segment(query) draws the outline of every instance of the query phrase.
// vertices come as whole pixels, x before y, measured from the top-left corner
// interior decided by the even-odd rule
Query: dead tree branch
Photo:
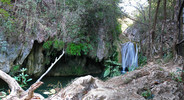
[[[58,57],[60,58],[56,58],[54,63],[51,64],[51,65],[47,70],[36,82],[36,83],[40,81],[52,68],[60,59],[64,54],[65,53],[63,49],[63,53]]]
[[[33,96],[34,92],[34,90],[36,90],[39,86],[43,84],[43,82],[40,82],[39,80],[39,82],[32,84],[30,89],[28,93],[28,95],[25,100],[31,100],[32,97],[33,99],[34,94]]]
[[[0,78],[6,82],[11,90],[10,94],[5,98],[9,99],[13,96],[18,96],[18,94],[23,92],[24,91],[19,85],[16,80],[4,72],[0,70]]]

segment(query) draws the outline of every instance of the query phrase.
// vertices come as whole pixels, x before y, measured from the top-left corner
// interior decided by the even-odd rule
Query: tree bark
[[[157,21],[158,12],[160,4],[160,1],[162,0],[158,0],[157,5],[157,7],[155,13],[153,26],[151,32],[150,31],[152,39],[151,40],[151,53],[150,51],[151,55],[151,60],[152,58],[152,54],[153,56],[152,51],[152,49],[154,44],[155,34],[156,25]]]
[[[174,13],[175,11],[174,16],[175,29],[178,29],[178,24],[179,20],[178,22],[179,8],[179,0],[175,0],[172,2],[175,2]],[[180,49],[178,48],[179,46],[176,48],[177,41],[178,41],[177,37],[179,36],[178,33],[180,32],[175,32],[174,34],[173,41],[172,50],[174,58],[176,55],[177,57],[177,51],[175,51]],[[179,53],[179,52],[178,51],[178,53]]]
[[[161,43],[160,54],[161,59],[163,56],[163,39],[165,27],[166,21],[167,18],[165,17],[167,16],[166,9],[166,2],[167,4],[166,0],[164,0],[164,20],[162,26],[162,30],[160,40]]]
[[[152,51],[151,46],[151,33],[150,32],[152,31],[149,31],[148,35],[149,39],[148,37],[149,44],[148,45],[149,48],[147,50],[147,58],[150,58],[151,56],[151,49]],[[149,0],[149,30],[151,30],[151,0]]]

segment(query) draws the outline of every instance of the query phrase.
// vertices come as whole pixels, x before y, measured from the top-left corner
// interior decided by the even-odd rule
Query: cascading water
[[[130,72],[131,71],[134,70],[137,66],[138,68],[138,49],[136,44],[136,53],[135,51],[134,44],[132,42],[128,42],[123,44],[122,45],[122,51],[121,49],[122,57],[122,70],[123,68],[122,72],[124,75],[125,71],[125,68],[128,68]]]

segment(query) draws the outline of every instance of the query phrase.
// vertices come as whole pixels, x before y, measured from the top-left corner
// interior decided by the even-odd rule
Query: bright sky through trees
[[[148,5],[147,0],[122,0],[122,4],[121,2],[119,6],[122,7],[122,11],[124,11],[130,15],[133,15],[133,12],[137,9],[134,7],[138,7],[143,6],[144,7]]]

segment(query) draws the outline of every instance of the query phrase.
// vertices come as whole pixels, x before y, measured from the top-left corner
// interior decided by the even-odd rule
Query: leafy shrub
[[[121,70],[120,72],[121,66],[121,64],[116,61],[108,60],[106,61],[105,62],[105,66],[106,68],[103,76],[105,77],[109,76],[112,77],[121,75]]]
[[[2,0],[0,1],[4,4],[6,4],[10,5],[11,1],[12,0]]]
[[[147,90],[142,92],[141,94],[144,98],[148,99],[152,99],[154,96],[151,92],[151,90],[149,89]]]
[[[69,43],[67,47],[66,52],[71,55],[76,55],[81,56],[81,50],[82,48],[80,47],[82,46],[74,43]]]
[[[147,64],[147,57],[145,55],[144,57],[142,53],[140,53],[139,52],[138,61],[139,66],[143,66]]]
[[[24,68],[20,69],[20,71],[22,73],[18,74],[20,75],[14,76],[14,79],[18,82],[21,87],[26,87],[27,86],[27,82],[31,81],[33,79],[31,78],[27,79],[27,77],[30,75],[26,74],[25,75],[25,71],[27,71],[27,68]]]
[[[8,18],[9,17],[9,13],[5,10],[1,8],[0,9],[0,15],[3,15],[3,17]]]
[[[44,43],[43,46],[44,49],[49,50],[51,47],[53,43],[53,41],[48,41]]]
[[[82,54],[87,55],[87,54],[91,49],[92,51],[92,46],[90,44],[84,43],[77,44],[75,43],[70,43],[67,45],[66,52],[70,55],[74,55],[81,56],[81,53],[84,53]]]
[[[64,42],[63,41],[55,40],[53,43],[53,47],[58,50],[61,50],[64,46]]]
[[[177,81],[178,82],[182,82],[183,84],[184,80],[183,82],[181,75],[180,77],[180,73],[182,72],[181,68],[180,70],[178,67],[176,72],[172,72],[170,73],[173,80]],[[184,72],[184,71],[183,71],[183,72]]]

